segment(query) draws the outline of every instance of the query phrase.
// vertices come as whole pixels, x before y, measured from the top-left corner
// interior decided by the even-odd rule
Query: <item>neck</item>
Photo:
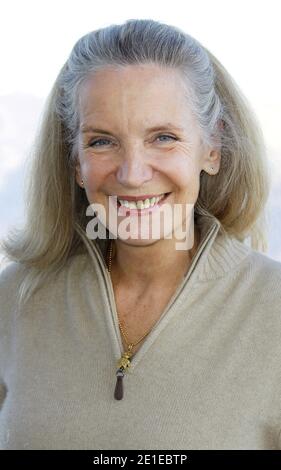
[[[112,259],[111,268],[111,276],[115,283],[125,285],[129,288],[138,286],[140,290],[153,287],[167,285],[176,281],[184,276],[187,271],[196,252],[199,244],[199,236],[198,229],[194,225],[194,244],[189,250],[177,250],[174,245],[179,240],[171,239],[163,239],[155,241],[152,245],[142,246],[130,244],[119,239],[113,241]]]

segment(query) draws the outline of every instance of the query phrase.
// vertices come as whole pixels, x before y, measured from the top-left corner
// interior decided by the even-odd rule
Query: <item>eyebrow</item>
[[[176,126],[171,123],[168,123],[156,126],[146,129],[147,133],[148,132],[160,131],[168,129],[180,131],[184,131],[184,129],[185,128]],[[106,130],[102,129],[93,128],[92,126],[81,126],[81,132],[84,133],[90,133],[90,132],[106,134],[107,135],[111,135],[112,133]]]

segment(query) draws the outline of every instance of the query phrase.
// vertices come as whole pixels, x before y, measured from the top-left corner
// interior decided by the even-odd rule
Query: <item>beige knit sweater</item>
[[[281,264],[241,243],[232,237],[222,235],[218,220],[200,216],[201,242],[188,272],[154,328],[144,340],[123,380],[124,396],[122,400],[114,399],[117,363],[123,350],[115,306],[113,289],[104,260],[105,241],[95,243],[80,232],[87,248],[85,253],[70,258],[65,268],[34,294],[21,311],[17,312],[15,295],[22,275],[19,263],[10,263],[0,274],[0,449],[135,449],[139,450],[222,449],[281,449]]]

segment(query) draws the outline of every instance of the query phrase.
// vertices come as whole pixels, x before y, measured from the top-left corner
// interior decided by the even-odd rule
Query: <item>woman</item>
[[[1,274],[1,307],[0,366],[1,388],[0,441],[2,449],[281,449],[281,379],[280,264],[259,251],[266,247],[262,223],[269,187],[262,134],[246,99],[219,61],[194,38],[174,27],[151,20],[129,20],[121,25],[113,25],[90,33],[79,39],[58,76],[48,99],[35,145],[27,196],[27,218],[25,227],[1,244],[5,254],[12,261]],[[106,229],[106,236],[95,235],[92,222]],[[163,225],[159,224],[159,214],[164,216]],[[178,206],[187,211],[176,212]],[[151,229],[159,230],[153,237]]]

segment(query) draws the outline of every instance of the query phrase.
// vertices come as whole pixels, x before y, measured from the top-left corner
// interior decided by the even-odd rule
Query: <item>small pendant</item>
[[[130,359],[132,355],[132,352],[131,352],[133,345],[129,345],[128,350],[129,351],[124,352],[121,357],[117,364],[118,368],[116,373],[117,379],[115,388],[114,397],[117,400],[121,400],[123,397],[123,391],[124,393],[123,386],[124,370],[126,370],[129,366],[130,368]]]

